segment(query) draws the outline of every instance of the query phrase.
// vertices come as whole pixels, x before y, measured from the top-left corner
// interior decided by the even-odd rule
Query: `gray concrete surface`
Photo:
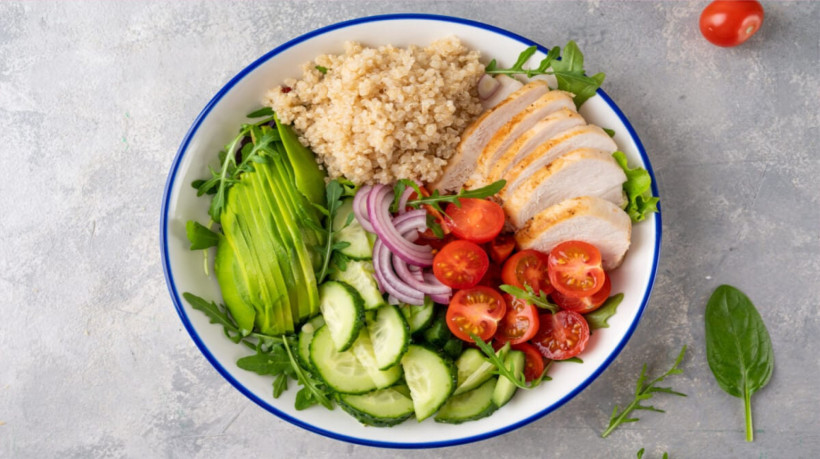
[[[767,2],[763,29],[743,47],[722,50],[702,40],[696,22],[704,3],[418,2],[323,2],[81,2],[0,2],[0,312],[0,457],[442,457],[633,457],[641,447],[654,459],[667,450],[671,457],[810,458],[820,452],[820,356],[820,201],[818,134],[820,127],[820,3]],[[323,25],[364,15],[409,11],[448,14],[488,22],[550,45],[576,39],[585,52],[588,69],[607,71],[606,89],[633,122],[657,170],[664,212],[663,256],[651,303],[634,337],[616,362],[589,388],[554,414],[512,433],[472,445],[429,451],[390,451],[346,444],[294,428],[248,401],[212,370],[181,326],[168,295],[161,270],[157,233],[161,194],[172,158],[191,121],[215,92],[242,67],[281,42]],[[774,342],[776,365],[770,385],[754,397],[756,442],[744,443],[742,403],[719,390],[709,371],[704,354],[703,312],[709,293],[722,282],[745,289],[764,317]],[[642,363],[661,371],[683,343],[690,347],[682,375],[671,382],[690,397],[656,399],[668,413],[642,413],[641,421],[618,429],[608,440],[599,438],[614,403],[626,403]]]

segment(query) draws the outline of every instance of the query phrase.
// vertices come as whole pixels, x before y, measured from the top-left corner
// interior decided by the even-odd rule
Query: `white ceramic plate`
[[[219,301],[221,297],[216,280],[203,274],[201,251],[189,251],[184,228],[187,220],[207,221],[208,199],[197,197],[190,184],[193,180],[207,176],[207,164],[215,162],[216,153],[232,138],[247,114],[257,108],[266,90],[289,77],[299,77],[302,64],[323,53],[342,53],[345,40],[356,40],[368,45],[426,45],[436,39],[453,33],[469,46],[480,50],[484,59],[496,58],[501,66],[510,66],[523,49],[534,42],[499,28],[458,18],[414,14],[369,17],[336,24],[308,33],[274,49],[241,71],[213,97],[194,122],[182,143],[169,173],[163,200],[160,231],[163,266],[170,294],[182,321],[193,340],[211,364],[237,389],[260,406],[287,421],[320,434],[345,441],[383,447],[416,448],[445,446],[481,440],[516,429],[556,410],[590,384],[616,357],[631,336],[647,303],[658,263],[661,225],[659,213],[633,227],[632,245],[623,265],[612,273],[613,292],[623,292],[625,297],[609,327],[595,332],[582,356],[584,364],[556,363],[549,374],[554,379],[531,391],[519,391],[510,403],[488,418],[459,425],[437,424],[431,418],[420,424],[412,420],[391,428],[364,427],[339,408],[331,411],[318,407],[296,412],[294,408],[295,383],[280,399],[272,399],[272,379],[239,369],[234,362],[249,352],[244,346],[234,344],[224,337],[220,327],[209,323],[204,314],[194,310],[180,298],[182,292],[191,292],[204,298]],[[584,104],[581,113],[589,122],[615,130],[615,140],[632,165],[641,165],[652,173],[651,165],[638,137],[621,111],[603,91]],[[541,59],[545,50],[541,45],[535,59]]]

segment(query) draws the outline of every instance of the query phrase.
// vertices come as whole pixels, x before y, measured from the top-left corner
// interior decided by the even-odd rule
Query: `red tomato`
[[[527,382],[537,379],[544,371],[545,366],[543,357],[536,347],[528,343],[522,343],[512,346],[512,349],[522,351],[525,356],[525,364],[524,375]]]
[[[502,295],[493,288],[482,286],[478,286],[472,288],[458,291],[452,298],[447,310],[446,319],[448,327],[453,334],[460,339],[471,343],[475,341],[469,335],[474,334],[486,342],[492,338],[497,329],[498,322],[505,315],[507,307]]]
[[[504,294],[503,296],[507,305],[507,311],[505,315],[498,324],[498,328],[494,339],[502,343],[509,342],[514,345],[527,341],[533,337],[539,328],[538,313],[536,307],[523,300]]]
[[[723,47],[731,47],[741,44],[757,32],[763,23],[764,15],[763,7],[758,1],[742,0],[727,1],[719,0],[711,3],[704,9],[700,17],[699,24],[702,35],[711,43]]]
[[[433,273],[438,280],[451,288],[458,289],[470,288],[478,284],[486,272],[489,266],[489,260],[487,254],[476,244],[468,241],[456,240],[443,247],[435,256],[433,262]]]
[[[505,284],[512,285],[519,288],[526,289],[525,284],[530,286],[537,293],[542,290],[545,294],[551,293],[553,289],[550,280],[548,270],[548,255],[534,250],[522,250],[508,259],[504,265],[502,272],[502,278]]]
[[[449,235],[450,230],[448,223],[449,219],[445,219],[440,212],[430,205],[425,204],[422,206],[430,216],[431,214],[435,220],[441,227],[445,237]],[[429,239],[439,239],[429,229],[420,234],[424,239],[425,235]],[[429,198],[430,194],[424,186],[420,186],[422,196]],[[414,190],[408,198],[408,201],[418,199],[418,194]],[[412,210],[408,205],[407,210]],[[419,243],[427,243],[423,241]],[[436,248],[440,250],[440,247]]]
[[[601,255],[597,248],[590,244],[582,241],[566,241],[553,248],[548,257],[549,273],[549,280],[556,290],[566,296],[581,297],[593,295],[602,288],[605,280],[605,274],[601,263]]]
[[[562,309],[573,311],[581,314],[585,314],[593,311],[599,308],[608,298],[611,292],[611,282],[608,275],[605,275],[605,280],[601,289],[593,295],[579,298],[577,297],[566,296],[557,291],[553,292],[551,296],[554,302]]]
[[[571,311],[560,311],[556,314],[546,313],[539,316],[540,324],[539,330],[531,341],[544,357],[554,360],[564,360],[578,355],[583,351],[588,341],[590,333],[588,323],[582,315]]]
[[[478,284],[479,285],[490,286],[488,287],[496,288],[503,283],[501,276],[501,268],[498,264],[490,263],[487,271]]]
[[[484,199],[470,198],[459,198],[460,206],[450,203],[444,211],[450,219],[450,229],[457,237],[478,243],[484,243],[493,239],[500,233],[505,221],[505,215],[503,209],[498,204]]]
[[[502,234],[497,237],[488,243],[487,250],[492,260],[496,263],[503,263],[511,254],[515,247],[515,241],[512,234]]]
[[[435,235],[429,228],[424,231],[419,233],[419,237],[416,241],[416,243],[424,245],[428,245],[432,247],[435,252],[440,250],[449,243],[455,240],[455,236],[448,232],[444,234],[444,237],[440,238]]]

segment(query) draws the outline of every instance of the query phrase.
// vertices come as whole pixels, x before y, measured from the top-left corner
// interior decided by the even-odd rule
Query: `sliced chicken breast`
[[[481,153],[478,159],[477,173],[483,176],[490,172],[492,166],[515,142],[521,136],[536,124],[548,115],[561,109],[569,109],[575,112],[575,107],[571,95],[563,91],[550,91],[540,97],[515,116],[495,133]]]
[[[502,200],[506,200],[521,184],[542,168],[561,156],[573,150],[581,148],[591,148],[600,150],[611,154],[617,150],[617,146],[610,136],[599,127],[594,125],[587,125],[573,128],[554,137],[541,145],[512,167],[504,177],[508,181],[501,193]]]
[[[484,109],[488,109],[493,108],[509,96],[522,87],[525,84],[514,78],[502,74],[495,77],[494,79],[498,81],[500,86],[496,92],[492,96],[487,99],[482,101],[481,103]]]
[[[565,154],[531,176],[518,187],[504,203],[504,209],[515,227],[520,227],[540,211],[570,198],[585,196],[595,196],[611,202],[620,208],[624,203],[623,184],[626,180],[626,174],[609,153],[595,149],[583,148]]]
[[[475,169],[478,156],[499,128],[505,124],[525,108],[549,90],[547,84],[543,81],[535,81],[526,84],[492,109],[486,112],[464,132],[455,154],[449,161],[437,183],[433,184],[433,188],[443,192],[455,191],[461,188]]]
[[[575,127],[587,125],[585,119],[576,112],[575,106],[570,97],[567,106],[552,113],[541,120],[514,141],[510,147],[490,165],[484,179],[484,183],[491,183],[503,178],[512,166],[525,157],[542,144],[561,133]]]
[[[527,222],[515,236],[518,246],[524,249],[533,249],[548,253],[559,243],[570,240],[580,240],[591,244],[598,248],[602,256],[602,263],[605,270],[612,270],[620,265],[630,245],[631,233],[631,219],[620,207],[600,197],[586,196],[565,200],[540,212]]]

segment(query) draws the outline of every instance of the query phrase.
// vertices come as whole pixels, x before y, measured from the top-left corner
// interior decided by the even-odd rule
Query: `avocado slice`
[[[225,237],[220,234],[214,266],[216,276],[221,289],[223,298],[227,307],[240,329],[253,330],[255,321],[256,312],[253,306],[246,301],[248,288],[247,281],[236,262],[232,247]]]
[[[274,117],[281,139],[286,151],[288,159],[293,168],[295,175],[295,184],[297,189],[311,202],[322,206],[326,206],[325,197],[325,191],[324,182],[325,174],[317,165],[314,153],[300,143],[297,136],[291,127],[280,122],[278,118],[275,114]]]

